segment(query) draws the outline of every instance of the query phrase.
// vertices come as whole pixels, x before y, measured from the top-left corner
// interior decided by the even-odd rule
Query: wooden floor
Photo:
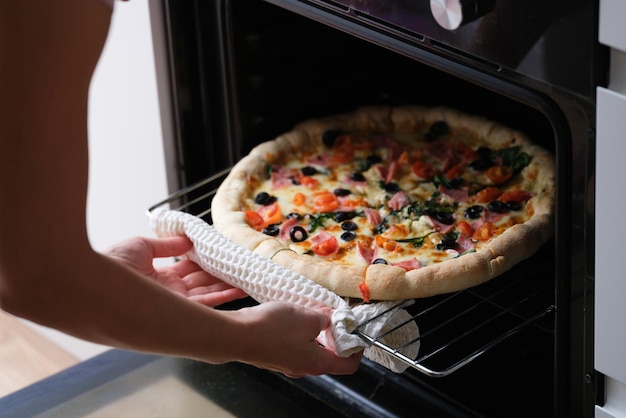
[[[78,359],[40,335],[21,321],[0,310],[0,397],[13,392],[60,371],[77,363]]]

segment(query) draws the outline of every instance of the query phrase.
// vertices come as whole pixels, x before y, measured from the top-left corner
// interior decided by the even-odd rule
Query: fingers
[[[187,260],[183,260],[169,267],[183,282],[187,290],[187,295],[189,299],[210,307],[218,306],[224,303],[249,296],[243,290],[236,288],[203,270],[198,265],[191,261]]]
[[[193,295],[188,295],[189,299],[196,302],[209,307],[213,307],[221,305],[225,303],[244,298],[248,296],[247,294],[240,289],[234,288],[223,289],[225,290],[206,292]]]
[[[286,376],[292,378],[300,378],[309,375],[320,375],[324,374],[337,375],[350,375],[355,373],[358,369],[363,355],[363,350],[346,358],[339,357],[335,352],[322,346],[316,344],[316,349],[315,360],[307,365],[307,369],[299,371],[281,371]]]
[[[319,346],[320,354],[320,364],[324,374],[341,375],[347,375],[355,373],[359,366],[363,355],[363,351],[360,351],[346,358],[340,357],[332,350]]]
[[[162,238],[142,238],[146,244],[150,246],[152,250],[153,258],[170,257],[182,255],[191,249],[193,245],[191,241],[186,236],[174,236],[176,237]]]
[[[194,278],[195,281],[200,282],[205,282],[209,279],[203,276],[213,277],[203,270],[195,263],[189,260],[183,260],[173,264],[167,268],[176,273],[179,277],[184,278],[194,275],[195,273],[199,273]],[[188,288],[195,287],[194,283],[189,283]]]
[[[234,287],[229,284],[203,270],[196,264],[191,261],[184,260],[170,267],[183,281],[189,290],[201,288],[213,287],[217,290]]]
[[[192,287],[187,286],[187,291],[189,296],[197,296],[209,293],[223,292],[228,290],[232,290],[236,289],[238,294],[245,295],[247,294],[242,290],[234,287],[224,282],[218,281],[218,282]]]

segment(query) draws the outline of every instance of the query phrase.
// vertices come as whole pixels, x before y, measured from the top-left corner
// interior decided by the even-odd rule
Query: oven
[[[210,365],[189,360],[112,350],[0,400],[1,416],[175,416],[482,417],[617,417],[626,415],[626,334],[620,322],[626,315],[623,299],[626,289],[621,259],[626,199],[621,183],[626,144],[626,29],[621,21],[626,14],[626,2],[619,0],[186,0],[150,0],[168,185],[171,195],[148,210],[165,206],[190,212],[210,222],[210,198],[228,170],[255,145],[288,131],[298,122],[371,105],[441,105],[490,118],[521,131],[555,154],[557,173],[555,236],[533,256],[492,281],[462,292],[415,300],[406,308],[420,328],[420,352],[403,373],[395,373],[365,358],[355,375],[307,377],[296,380],[241,364]],[[397,356],[392,347],[357,329],[361,337]],[[219,308],[232,309],[255,302],[249,299]]]
[[[619,77],[610,71],[612,62],[620,61],[619,42],[626,37],[610,31],[607,42],[599,43],[599,21],[616,18],[624,8],[619,1],[568,0],[455,0],[262,0],[162,1],[152,11],[165,50],[167,66],[159,66],[164,117],[171,121],[164,135],[166,141],[168,182],[173,195],[167,202],[211,221],[207,200],[225,172],[254,146],[290,130],[298,122],[371,105],[441,105],[490,118],[522,132],[555,154],[557,171],[556,220],[554,238],[535,255],[489,283],[456,294],[418,300],[409,308],[421,330],[421,353],[405,372],[397,374],[365,359],[354,376],[284,379],[289,385],[350,416],[550,416],[561,417],[588,416],[610,410],[605,382],[620,382],[611,364],[597,371],[594,365],[596,156],[596,134],[598,88],[612,98],[617,92],[609,89]],[[615,331],[619,326],[614,322],[605,333],[611,352],[616,352]],[[616,206],[607,192],[607,209]],[[608,276],[620,276],[610,266]],[[613,311],[600,314],[617,319]]]

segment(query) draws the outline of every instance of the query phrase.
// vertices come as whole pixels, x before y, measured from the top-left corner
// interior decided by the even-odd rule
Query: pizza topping
[[[305,229],[301,226],[296,225],[289,229],[289,233],[290,239],[294,242],[301,242],[307,239],[308,238],[308,234]]]
[[[370,292],[365,282],[363,282],[359,284],[359,290],[361,294],[363,299],[366,303],[370,301]]]
[[[271,224],[264,228],[262,232],[267,235],[272,236],[278,236],[280,232],[280,228],[279,225],[275,224]]]
[[[524,190],[518,189],[519,190],[508,191],[501,194],[498,199],[506,203],[517,202],[519,203],[524,202],[531,198],[533,194]]]
[[[474,160],[469,164],[471,168],[477,171],[484,171],[491,167],[494,164],[491,158],[492,152],[490,148],[482,146],[477,149],[478,158]]]
[[[332,148],[338,136],[342,135],[344,133],[340,130],[328,130],[323,133],[322,140],[324,145],[329,148]]]
[[[454,249],[458,248],[457,240],[458,236],[458,232],[451,231],[453,232],[446,233],[442,238],[440,243],[436,244],[436,249],[442,251],[450,249]]]
[[[507,190],[506,186],[530,161],[531,157],[516,146],[500,149],[476,145],[461,134],[458,141],[450,127],[444,120],[431,124],[419,140],[385,134],[370,136],[332,130],[324,132],[321,146],[269,166],[269,179],[260,186],[254,200],[257,207],[245,212],[250,226],[272,236],[278,236],[296,252],[332,258],[337,261],[392,264],[410,270],[465,254],[503,231],[505,222],[509,225],[523,221],[524,212],[519,213],[533,194],[522,189]],[[294,216],[282,216],[279,205],[285,205]]]
[[[335,188],[333,192],[336,196],[343,197],[347,196],[351,194],[351,191],[347,189],[343,188]]]
[[[316,192],[314,194],[313,208],[315,212],[331,212],[336,210],[339,206],[339,202],[336,196],[331,192],[327,190]]]
[[[431,165],[426,162],[421,160],[416,160],[413,165],[413,173],[417,176],[427,181],[432,180],[436,173],[435,169]]]
[[[462,220],[457,223],[456,227],[459,232],[460,232],[462,236],[472,236],[474,232],[474,228],[467,222],[463,220]],[[460,236],[459,239],[461,238]]]
[[[392,209],[397,211],[406,206],[410,204],[410,199],[407,193],[406,193],[402,191],[397,191],[389,201],[388,206]]]
[[[458,247],[457,246],[459,254],[463,254],[474,250],[475,246],[474,242],[471,238],[470,239],[471,235],[466,235],[463,233],[461,233],[458,238],[456,242]]]
[[[410,271],[421,267],[421,264],[417,258],[410,258],[412,259],[404,260],[399,262],[391,263],[391,265],[400,267],[406,270],[406,271]]]
[[[354,231],[358,229],[358,227],[356,223],[351,221],[346,221],[341,224],[341,229],[347,231]]]
[[[309,165],[305,166],[300,169],[301,173],[305,176],[312,176],[318,173],[318,171],[316,168]]]
[[[323,231],[310,239],[313,243],[311,250],[315,255],[322,256],[327,256],[331,255],[335,253],[339,250],[339,246],[337,241],[335,237],[326,231]]]
[[[458,189],[453,189],[444,187],[440,185],[438,190],[444,195],[450,197],[453,201],[460,202],[466,202],[468,199],[468,191],[466,188]]]
[[[264,224],[263,218],[257,212],[250,210],[248,210],[244,212],[246,219],[247,223],[254,229],[258,231],[258,230],[262,230],[264,228],[263,224]]]
[[[449,125],[444,121],[437,121],[431,125],[429,130],[426,134],[425,137],[427,141],[431,141],[439,138],[449,133],[450,129]]]
[[[478,228],[477,228],[472,237],[474,239],[478,241],[486,241],[492,237],[494,232],[494,228],[492,223],[486,222],[485,222]]]
[[[346,231],[341,234],[341,239],[344,241],[350,241],[354,240],[357,236],[355,232],[353,231]]]
[[[301,206],[305,204],[306,202],[306,197],[303,193],[299,192],[298,192],[296,193],[295,193],[292,199],[292,202],[294,206]]]
[[[502,166],[493,166],[486,170],[486,174],[492,184],[497,185],[501,185],[505,183],[511,179],[513,172],[510,167],[501,165]]]
[[[508,211],[508,209],[506,203],[498,200],[494,200],[487,205],[487,208],[492,212],[499,213],[503,213],[507,211]]]
[[[361,172],[354,172],[349,175],[349,179],[352,181],[357,182],[365,182],[366,180],[364,176]]]
[[[480,217],[484,209],[484,207],[479,205],[473,205],[475,206],[468,207],[465,211],[465,217],[469,219],[476,219]]]
[[[269,195],[267,192],[261,192],[256,195],[255,199],[255,203],[262,205],[267,205],[273,203],[278,199],[274,196]]]
[[[495,187],[486,187],[477,193],[475,198],[476,202],[481,203],[486,203],[494,200],[500,197],[503,192],[499,188]]]

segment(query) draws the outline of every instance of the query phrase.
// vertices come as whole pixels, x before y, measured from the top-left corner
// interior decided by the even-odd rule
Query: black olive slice
[[[344,133],[340,130],[328,130],[323,133],[322,139],[325,146],[329,148],[332,148],[338,136],[342,135]]]
[[[263,205],[268,205],[274,203],[277,199],[276,197],[271,195],[266,192],[259,192],[255,197],[254,201],[258,204]]]
[[[426,140],[431,141],[437,139],[449,133],[450,129],[449,125],[444,121],[438,121],[433,123],[430,128],[426,135]]]
[[[337,188],[332,192],[337,196],[346,196],[351,194],[351,192],[349,189],[341,188]]]
[[[343,233],[342,232],[341,239],[344,241],[351,241],[355,239],[356,238],[356,234],[354,231],[348,230]]]
[[[470,207],[465,210],[465,217],[469,219],[475,219],[479,218],[484,210],[485,209],[481,206],[479,205],[475,205]]]
[[[290,233],[290,237],[293,242],[301,242],[307,239],[308,235],[308,234],[305,229],[301,226],[295,226],[290,229],[289,235]]]
[[[267,235],[272,236],[277,236],[279,233],[280,229],[278,225],[276,224],[272,224],[264,228],[262,232]]]
[[[359,172],[355,172],[351,174],[350,173],[349,178],[354,181],[362,182],[366,180],[363,174]]]
[[[358,229],[358,227],[356,223],[352,221],[345,221],[347,222],[343,222],[341,225],[342,230],[349,231],[354,231]]]
[[[508,211],[507,204],[501,201],[497,200],[490,202],[487,206],[488,209],[493,212],[498,213],[504,213]]]
[[[301,173],[306,176],[312,176],[318,173],[318,170],[315,168],[311,166],[305,166],[300,169]]]

